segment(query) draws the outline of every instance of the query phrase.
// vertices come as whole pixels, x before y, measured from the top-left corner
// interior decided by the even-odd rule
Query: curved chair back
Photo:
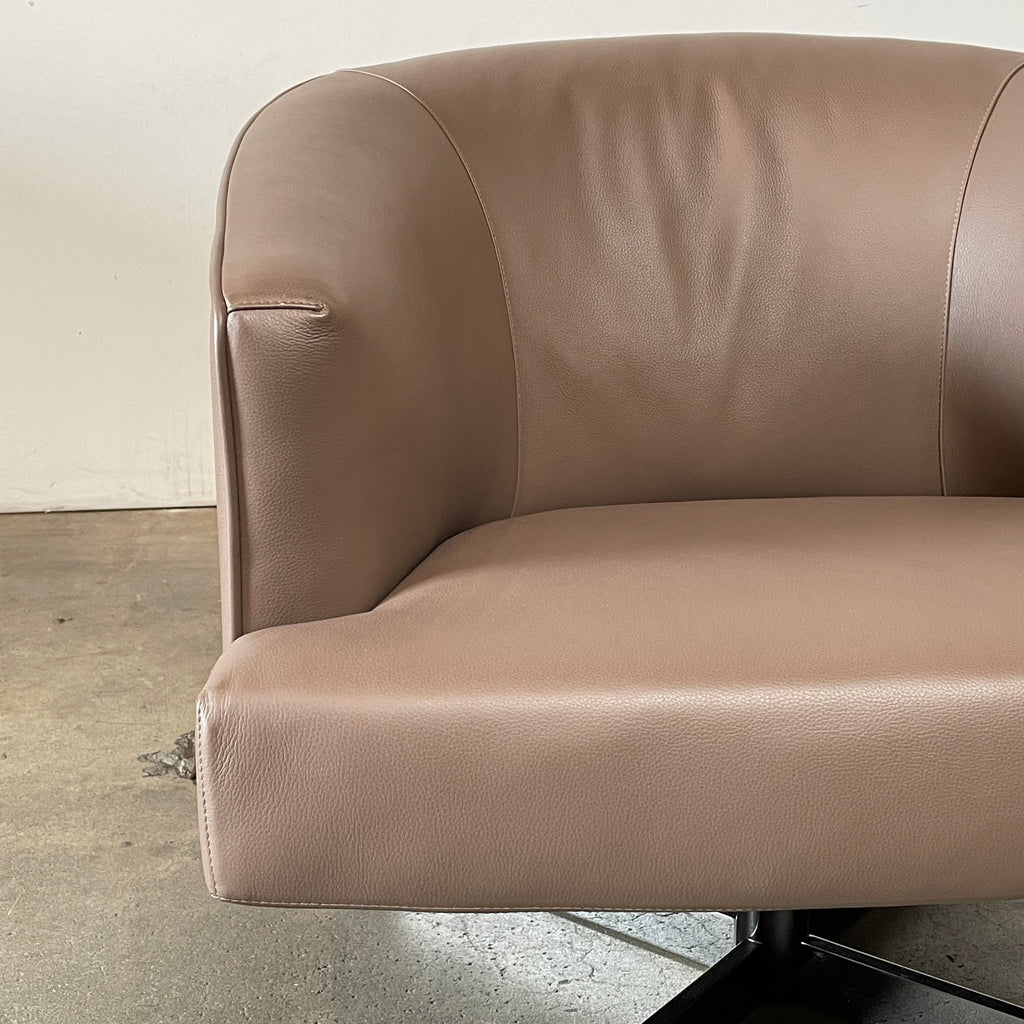
[[[811,37],[722,35],[558,42],[454,53],[327,76],[294,89],[264,109],[245,132],[226,176],[221,238],[214,267],[221,405],[227,636],[270,625],[366,610],[445,537],[488,520],[560,507],[715,498],[831,495],[1024,494],[1024,79],[1020,54],[944,44]],[[312,184],[297,197],[287,184],[298,176]]]

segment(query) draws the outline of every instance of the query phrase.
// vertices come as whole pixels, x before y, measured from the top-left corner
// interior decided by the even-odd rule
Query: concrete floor
[[[238,1021],[280,1024],[423,1022],[630,1024],[641,1020],[728,949],[731,921],[719,915],[465,915],[281,910],[229,906],[207,898],[199,867],[194,786],[176,778],[145,778],[137,754],[168,747],[192,722],[193,700],[219,650],[214,511],[202,510],[0,516],[0,1003],[0,1023]],[[1024,1003],[1024,902],[875,911],[854,927],[853,942],[917,967]],[[975,1021],[971,1013],[896,985],[850,1007],[848,1019],[867,1024],[914,1020]]]

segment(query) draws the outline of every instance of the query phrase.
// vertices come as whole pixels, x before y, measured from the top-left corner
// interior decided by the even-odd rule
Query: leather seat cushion
[[[200,699],[199,777],[207,878],[220,898],[254,903],[466,909],[729,909],[921,903],[1017,895],[1024,889],[1024,499],[860,497],[709,501],[568,509],[491,522],[443,543],[372,612],[263,630],[238,638],[222,657]]]

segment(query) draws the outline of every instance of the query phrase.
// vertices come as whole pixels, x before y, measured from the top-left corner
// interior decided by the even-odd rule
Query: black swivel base
[[[814,984],[806,981],[808,969],[823,965],[841,974],[841,987],[850,989],[885,978],[917,984],[969,1003],[983,1016],[970,1018],[994,1022],[1024,1019],[1024,1007],[925,974],[838,943],[833,938],[850,919],[841,912],[775,911],[738,914],[736,924],[737,945],[697,980],[649,1018],[644,1024],[740,1024],[762,1006],[794,1007],[815,1005]]]

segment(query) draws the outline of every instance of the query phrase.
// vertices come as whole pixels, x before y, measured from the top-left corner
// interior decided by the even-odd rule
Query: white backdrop
[[[676,0],[322,0],[0,0],[0,511],[205,504],[214,499],[207,353],[207,262],[220,169],[236,131],[261,104],[290,84],[336,68],[464,47],[542,38],[691,31],[762,30],[898,36],[970,42],[1024,50],[1024,0]]]

